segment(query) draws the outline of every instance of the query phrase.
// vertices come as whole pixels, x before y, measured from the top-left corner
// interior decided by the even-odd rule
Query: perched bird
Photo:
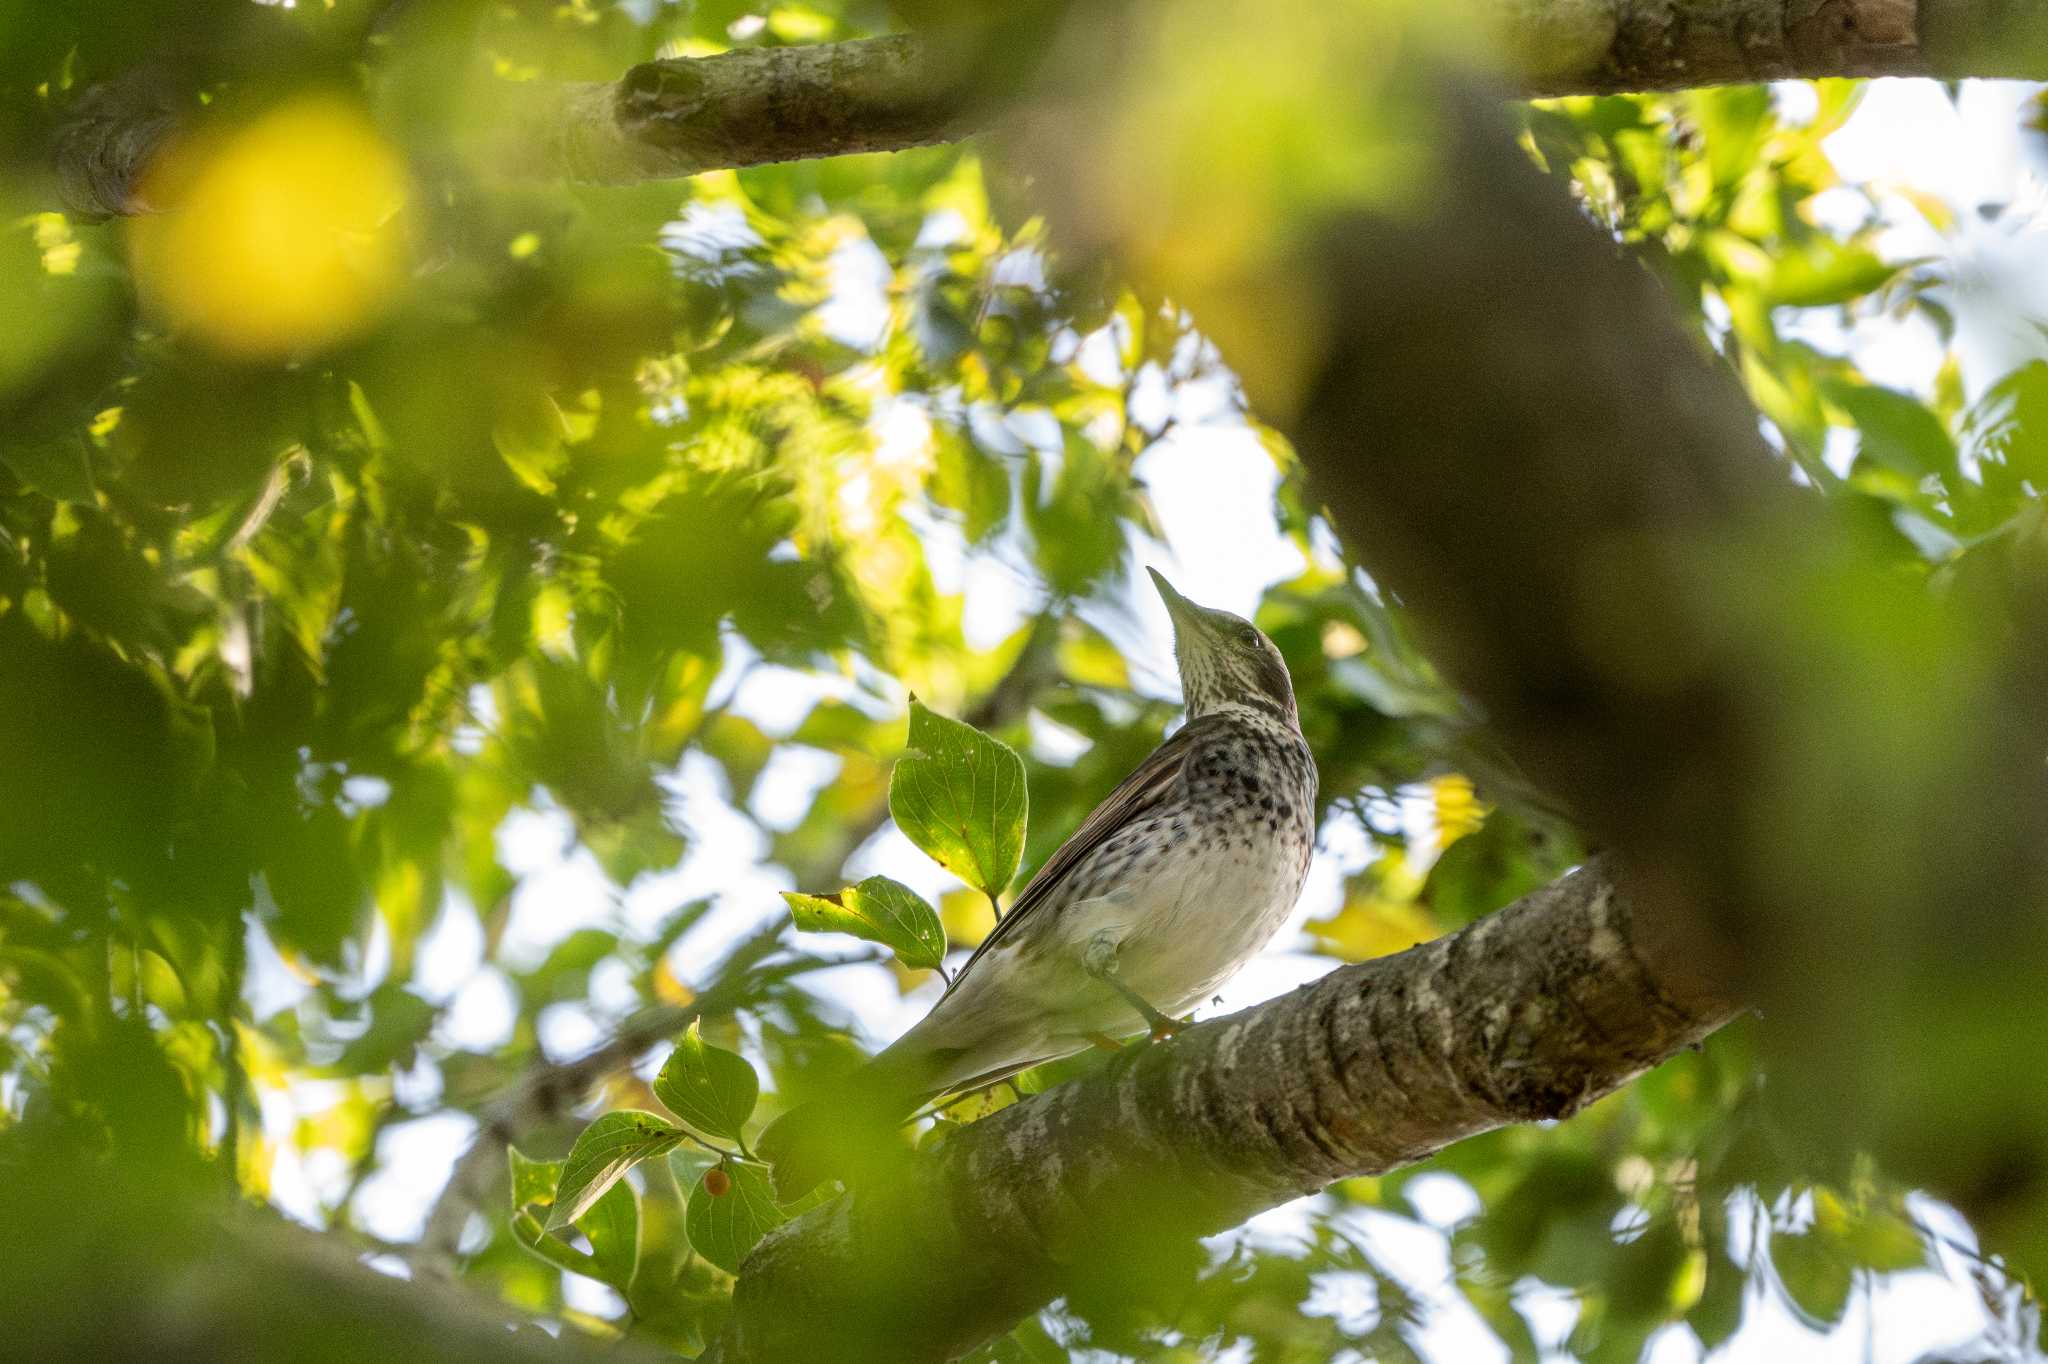
[[[1292,910],[1308,868],[1314,833],[1315,766],[1301,733],[1289,674],[1276,646],[1250,622],[1230,613],[1197,606],[1152,572],[1172,620],[1188,720],[1115,789],[1033,877],[927,1015],[828,1098],[796,1108],[765,1131],[759,1144],[784,1198],[798,1197],[833,1172],[834,1149],[860,1124],[894,1124],[932,1096],[971,1089],[1149,1025],[1155,1037],[1171,1034],[1183,1014],[1217,989],[1264,946]]]

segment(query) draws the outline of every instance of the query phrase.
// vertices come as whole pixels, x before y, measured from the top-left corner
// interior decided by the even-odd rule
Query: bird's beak
[[[1199,630],[1202,624],[1202,609],[1180,593],[1156,570],[1148,566],[1147,571],[1166,606],[1177,635],[1183,634],[1190,629]]]

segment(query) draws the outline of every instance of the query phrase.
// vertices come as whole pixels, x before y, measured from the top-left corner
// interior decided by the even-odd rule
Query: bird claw
[[[1150,1020],[1150,1037],[1153,1042],[1163,1042],[1175,1036],[1190,1024],[1191,1020],[1174,1018],[1161,1014]]]

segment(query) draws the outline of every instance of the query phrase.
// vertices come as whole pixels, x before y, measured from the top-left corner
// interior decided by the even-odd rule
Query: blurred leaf
[[[400,985],[387,984],[372,992],[363,1004],[369,1018],[363,1031],[347,1043],[334,1067],[341,1074],[377,1074],[394,1065],[409,1068],[439,1013],[434,1004]]]
[[[1899,273],[1902,265],[1885,261],[1869,248],[1845,244],[1829,237],[1814,237],[1802,248],[1775,253],[1762,288],[1769,303],[1780,306],[1811,307],[1849,302],[1877,290]]]
[[[1023,763],[1009,747],[961,722],[936,714],[912,698],[907,755],[896,764],[889,785],[889,809],[899,828],[912,842],[963,881],[993,896],[999,894],[1014,876],[1021,853],[1027,817],[1027,796]]]
[[[970,888],[961,887],[947,892],[941,897],[939,912],[945,942],[963,948],[975,948],[994,928],[996,921],[993,907],[983,894]]]
[[[1734,1334],[1741,1320],[1744,1295],[1749,1279],[1723,1252],[1708,1251],[1703,1290],[1698,1301],[1687,1314],[1686,1320],[1706,1350],[1713,1351]]]
[[[285,824],[264,873],[278,911],[270,929],[278,942],[321,964],[338,964],[342,945],[361,932],[370,906],[369,892],[353,841],[350,820],[332,807],[321,807]]]
[[[2048,487],[2048,362],[2036,360],[2017,368],[1987,389],[1963,420],[1971,446],[1981,456],[1991,456],[2040,487]]]
[[[1494,809],[1477,831],[1458,839],[1443,851],[1429,872],[1419,897],[1446,929],[1461,927],[1557,879],[1578,859],[1578,850],[1565,840],[1504,809]]]
[[[1834,1326],[1845,1312],[1851,1290],[1853,1265],[1822,1237],[1813,1233],[1774,1232],[1770,1239],[1770,1259],[1788,1300],[1808,1323],[1822,1330]]]
[[[752,1114],[758,1097],[758,1078],[751,1064],[735,1053],[702,1042],[699,1021],[693,1021],[657,1075],[653,1086],[656,1097],[683,1121],[701,1131],[737,1141],[743,1139],[744,1126]]]
[[[1321,949],[1346,961],[1361,961],[1396,953],[1439,936],[1442,931],[1424,905],[1379,893],[1370,870],[1355,879],[1344,903],[1333,916],[1309,922],[1306,927]]]
[[[145,193],[152,203],[177,210],[138,217],[129,223],[139,285],[150,305],[170,322],[228,353],[248,357],[280,357],[302,347],[324,345],[363,331],[384,309],[405,275],[406,240],[400,216],[408,200],[406,169],[363,111],[332,96],[306,96],[277,107],[244,127],[184,141],[153,165]]]
[[[50,439],[12,441],[0,446],[0,464],[6,465],[27,485],[58,501],[92,501],[94,489],[84,440],[74,432]]]
[[[1878,386],[1828,381],[1821,386],[1826,398],[1846,413],[1860,432],[1862,453],[1882,465],[1915,478],[1931,475],[1953,479],[1956,469],[1956,448],[1939,418],[1917,398]]]

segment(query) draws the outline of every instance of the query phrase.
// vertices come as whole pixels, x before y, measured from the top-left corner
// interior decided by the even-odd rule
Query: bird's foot
[[[1149,1019],[1151,1041],[1161,1042],[1169,1039],[1191,1025],[1192,1019],[1177,1019],[1163,1013],[1158,1013]]]
[[[1085,1034],[1086,1039],[1095,1047],[1102,1050],[1114,1052],[1122,1050],[1122,1043],[1102,1032],[1097,1031]]]

